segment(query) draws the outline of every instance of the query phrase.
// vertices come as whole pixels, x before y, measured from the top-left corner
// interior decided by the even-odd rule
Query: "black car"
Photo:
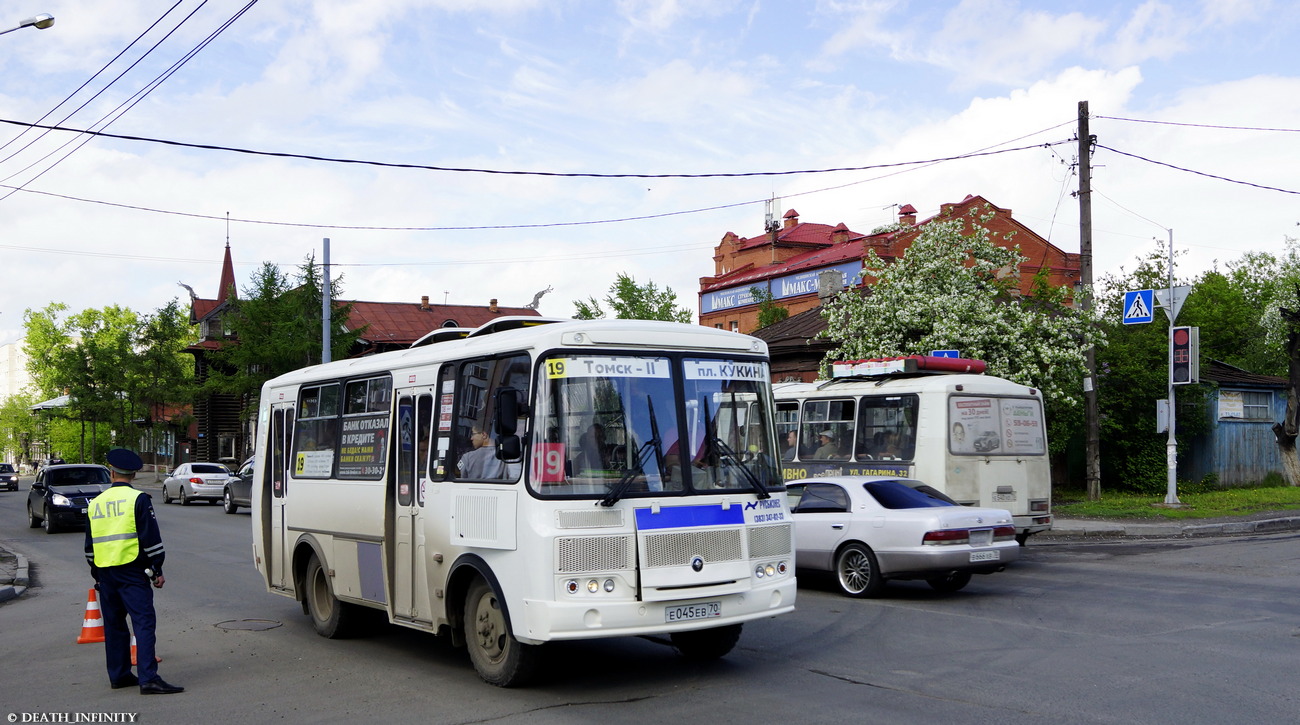
[[[224,488],[223,495],[224,510],[228,514],[235,514],[240,506],[251,507],[251,493],[254,462],[254,458],[249,457],[239,469],[235,477],[228,480]]]
[[[47,533],[52,534],[67,529],[84,527],[87,521],[87,503],[112,485],[108,469],[102,465],[66,464],[47,466],[40,471],[30,487],[27,508],[29,526],[35,528],[43,525]]]
[[[12,464],[8,463],[0,463],[0,489],[6,488],[11,491],[17,491],[19,480],[18,472]]]

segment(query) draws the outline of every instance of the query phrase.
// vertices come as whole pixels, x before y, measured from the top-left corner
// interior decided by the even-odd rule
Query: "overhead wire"
[[[1096,148],[1101,148],[1125,156],[1149,163],[1196,175],[1260,189],[1295,195],[1300,195],[1300,191],[1292,190],[1244,181],[1228,177],[1195,170],[1152,159],[1136,154],[1119,150],[1102,144],[1095,144]]]
[[[47,111],[35,122],[39,124],[48,118],[67,103],[121,58],[183,2],[183,0],[178,1],[173,5],[117,54],[62,100]],[[63,123],[105,92],[123,77],[124,71],[71,112],[63,117],[58,123]],[[18,141],[32,128],[23,128],[16,136],[0,145],[0,152]],[[23,148],[29,147],[52,132],[45,130]],[[24,149],[21,149],[0,160],[0,164],[11,159]],[[156,45],[141,56],[141,60],[157,47]],[[134,64],[126,70],[134,67]]]
[[[118,120],[149,95],[219,36],[254,5],[259,0],[250,0],[247,4],[181,58],[126,100],[101,118],[96,124],[103,123],[102,128],[106,128]],[[94,138],[99,132],[86,136],[73,148],[65,153],[62,157],[22,184],[21,189],[50,171]],[[206,4],[207,0],[203,0],[192,12],[183,19],[144,55],[150,53],[188,21]],[[19,172],[26,170],[76,141],[72,139]],[[7,199],[17,191],[13,190],[1,197],[0,201]],[[142,60],[143,56],[122,73],[127,72]]]

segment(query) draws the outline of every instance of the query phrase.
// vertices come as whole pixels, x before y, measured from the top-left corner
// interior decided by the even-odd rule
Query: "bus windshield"
[[[766,407],[770,398],[766,363],[710,359],[677,359],[662,356],[595,355],[564,354],[548,358],[538,367],[529,483],[540,495],[596,498],[609,505],[621,498],[645,495],[708,493],[720,490],[754,490],[761,494],[780,485]]]

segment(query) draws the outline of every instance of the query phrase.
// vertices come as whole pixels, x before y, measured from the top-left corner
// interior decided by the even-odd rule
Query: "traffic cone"
[[[131,665],[136,666],[137,664],[137,644],[135,635],[132,633],[131,638],[130,654],[131,658]],[[155,662],[159,663],[163,660],[155,654]]]
[[[95,589],[92,587],[88,593],[88,600],[81,632],[77,640],[77,644],[92,643],[101,643],[105,641],[103,620]]]

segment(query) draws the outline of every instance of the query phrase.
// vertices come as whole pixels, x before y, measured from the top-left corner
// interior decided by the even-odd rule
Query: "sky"
[[[714,274],[713,249],[725,234],[760,235],[771,198],[777,212],[866,233],[896,220],[898,206],[912,204],[923,219],[969,195],[980,195],[1065,251],[1080,252],[1077,146],[1079,103],[1086,100],[1097,145],[1092,155],[1094,279],[1133,269],[1138,259],[1174,245],[1180,279],[1237,261],[1249,250],[1281,254],[1300,230],[1300,6],[1288,0],[1237,0],[1064,3],[1041,0],[262,0],[98,0],[3,0],[0,30],[38,12],[55,15],[55,26],[0,34],[0,345],[21,339],[24,312],[63,302],[71,312],[117,304],[146,314],[190,293],[215,299],[227,241],[241,291],[265,261],[291,272],[329,239],[330,260],[346,299],[522,306],[548,288],[537,309],[546,316],[571,317],[575,300],[604,297],[620,272],[677,292],[680,305],[697,312],[699,278]],[[86,136],[84,129],[133,138]]]

